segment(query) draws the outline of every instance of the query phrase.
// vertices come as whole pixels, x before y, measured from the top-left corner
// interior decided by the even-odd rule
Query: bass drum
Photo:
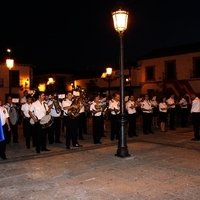
[[[16,125],[18,123],[18,119],[19,117],[17,109],[14,107],[10,107],[9,114],[10,121],[12,125]]]

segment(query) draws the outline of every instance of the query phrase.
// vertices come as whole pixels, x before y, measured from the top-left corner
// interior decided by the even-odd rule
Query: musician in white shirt
[[[159,117],[161,132],[165,132],[168,130],[166,130],[167,114],[168,106],[166,102],[166,97],[162,97],[160,102],[159,105]]]
[[[152,122],[152,116],[153,110],[151,109],[153,109],[151,104],[149,100],[149,96],[147,95],[145,95],[144,98],[144,100],[141,105],[141,108],[143,112],[143,133],[147,135],[147,134],[151,133],[149,134],[153,134],[154,133],[151,128]]]
[[[90,106],[90,111],[92,115],[92,124],[93,136],[93,140],[94,144],[101,144],[101,136],[103,135],[104,129],[104,121],[102,113],[102,108],[100,104],[100,96],[101,95],[97,94],[94,96],[94,100]]]
[[[11,130],[8,118],[9,116],[7,110],[1,105],[3,104],[1,100],[0,101],[0,114],[1,126],[3,127],[0,127],[2,132],[1,131],[0,146],[0,155],[1,159],[5,160],[6,158],[7,160],[6,155],[6,138],[7,132]]]
[[[26,96],[26,103],[22,105],[21,110],[21,114],[23,118],[23,128],[24,134],[23,132],[25,139],[26,137],[26,145],[27,149],[30,149],[30,139],[32,135],[33,137],[33,127],[30,123],[30,118],[31,118],[29,114],[29,112],[32,102],[32,98],[30,94],[29,94],[27,95]],[[34,137],[32,138],[33,146],[35,146],[35,142]]]
[[[111,113],[110,117],[111,119],[111,131],[110,140],[113,141],[114,141],[115,137],[117,138],[115,139],[119,139],[119,133],[120,127],[119,120],[120,114],[119,116],[120,112],[120,95],[118,93],[114,93],[112,98],[109,102],[109,106],[108,108]]]
[[[64,120],[66,128],[66,149],[70,149],[70,144],[72,140],[72,143],[73,147],[81,147],[83,146],[79,144],[77,140],[77,132],[78,126],[77,117],[73,118],[70,118],[68,115],[68,110],[72,109],[73,108],[77,109],[78,108],[77,105],[73,105],[72,99],[73,97],[72,92],[68,92],[66,96],[66,99],[62,101],[62,107],[64,115]]]
[[[12,132],[13,139],[13,143],[19,143],[18,140],[18,112],[16,107],[12,102],[12,98],[13,97],[9,96],[8,95],[7,102],[4,106],[6,108],[9,115],[9,122],[11,127],[11,131],[8,132],[8,138],[7,143],[10,143],[11,134]],[[10,118],[13,116],[10,116],[10,113],[11,111],[16,113],[17,114],[13,115],[16,119],[11,120],[14,122],[14,124],[12,124]]]
[[[63,143],[60,140],[61,124],[61,107],[62,107],[61,103],[58,98],[58,94],[56,92],[53,96],[53,100],[52,98],[48,103],[48,105],[51,110],[50,109],[50,114],[53,118],[54,119],[54,123],[49,127],[49,143],[52,144],[53,144],[55,140],[55,143]]]
[[[189,112],[188,111],[188,103],[186,99],[187,99],[186,96],[187,95],[183,95],[179,102],[180,108],[181,122],[181,127],[187,127],[187,121]]]
[[[134,100],[134,96],[132,95],[129,96],[129,100],[126,104],[126,109],[128,113],[127,116],[128,121],[129,125],[128,135],[129,137],[138,136],[136,133],[136,109],[137,105]]]
[[[29,113],[29,114],[34,121],[34,133],[36,137],[36,153],[40,153],[40,151],[50,151],[50,150],[46,148],[46,129],[43,129],[41,123],[40,125],[40,121],[45,115],[49,114],[50,111],[48,107],[44,102],[45,93],[41,92],[38,94],[38,98],[37,101],[33,102],[30,108]]]
[[[170,119],[169,120],[170,130],[175,130],[175,129],[174,125],[175,121],[176,108],[175,95],[173,94],[171,94],[170,98],[166,99],[168,100],[166,101],[169,107],[168,112],[169,110],[169,115]]]
[[[194,141],[199,141],[200,139],[200,99],[195,95],[197,94],[191,94],[191,98],[188,94],[187,96],[189,97],[189,101],[191,104],[192,105],[191,110],[191,117],[193,125],[194,133],[194,138],[190,139]]]

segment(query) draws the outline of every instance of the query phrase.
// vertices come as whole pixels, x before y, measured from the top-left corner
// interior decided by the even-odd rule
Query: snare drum
[[[10,107],[9,114],[10,121],[12,125],[16,125],[18,121],[18,116],[19,118],[17,108],[13,107]]]
[[[50,115],[45,115],[42,119],[41,117],[40,124],[41,124],[43,129],[46,128],[47,128],[53,124],[54,120],[52,116]]]

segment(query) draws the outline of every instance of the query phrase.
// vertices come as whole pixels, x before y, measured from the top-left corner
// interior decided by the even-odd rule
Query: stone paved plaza
[[[61,138],[63,144],[54,144],[46,146],[52,151],[48,152],[41,152],[41,155],[36,154],[34,148],[26,149],[25,142],[22,133],[22,127],[19,127],[20,133],[20,144],[14,144],[12,143],[7,145],[7,154],[8,160],[0,160],[0,199],[5,200],[9,199],[14,200],[25,199],[52,200],[56,199],[61,200],[117,200],[145,200],[149,199],[156,200],[196,200],[200,199],[200,141],[190,141],[194,134],[191,126],[187,128],[178,128],[174,131],[169,131],[165,133],[161,133],[158,128],[154,130],[156,134],[146,135],[142,134],[142,129],[138,128],[137,132],[140,137],[132,138],[127,138],[128,149],[131,156],[126,158],[120,158],[115,156],[117,149],[117,141],[109,141],[109,132],[105,134],[108,136],[102,139],[102,145],[94,145],[92,142],[92,134],[89,128],[89,135],[84,135],[86,140],[79,142],[84,146],[81,148],[66,150],[65,143],[64,132]],[[109,131],[109,121],[107,122],[107,127]]]

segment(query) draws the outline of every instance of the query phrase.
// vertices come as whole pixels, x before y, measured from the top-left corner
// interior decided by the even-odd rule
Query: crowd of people
[[[87,134],[87,118],[92,117],[92,128],[93,144],[101,144],[101,138],[104,137],[105,127],[105,120],[110,119],[110,140],[113,141],[120,138],[120,93],[114,93],[109,101],[101,97],[98,93],[93,95],[90,99],[87,98],[79,92],[79,95],[74,95],[72,91],[67,92],[65,98],[61,100],[56,92],[55,94],[49,96],[43,92],[39,92],[35,95],[35,99],[26,91],[24,91],[24,96],[20,101],[20,109],[16,107],[11,96],[8,97],[6,104],[3,104],[2,100],[0,100],[0,155],[1,159],[6,159],[6,144],[10,143],[12,138],[13,143],[18,143],[18,127],[19,121],[18,110],[20,110],[20,115],[23,128],[23,136],[24,136],[27,149],[30,149],[32,144],[38,154],[42,151],[49,151],[51,150],[46,148],[48,139],[49,144],[58,143],[62,143],[60,139],[61,131],[65,131],[66,145],[66,149],[83,147],[78,141],[84,140],[83,134]],[[125,103],[126,117],[127,121],[126,125],[128,132],[128,137],[137,137],[137,127],[141,125],[144,135],[153,134],[155,129],[166,133],[167,129],[175,131],[175,122],[177,111],[177,109],[180,116],[181,127],[187,127],[187,122],[189,118],[192,120],[194,131],[194,138],[191,139],[195,141],[200,140],[199,130],[200,122],[200,99],[194,94],[190,95],[186,94],[175,100],[175,95],[171,94],[168,98],[164,95],[159,101],[155,95],[151,98],[146,94],[135,100],[134,95],[130,95]],[[138,118],[139,124],[136,123]]]

